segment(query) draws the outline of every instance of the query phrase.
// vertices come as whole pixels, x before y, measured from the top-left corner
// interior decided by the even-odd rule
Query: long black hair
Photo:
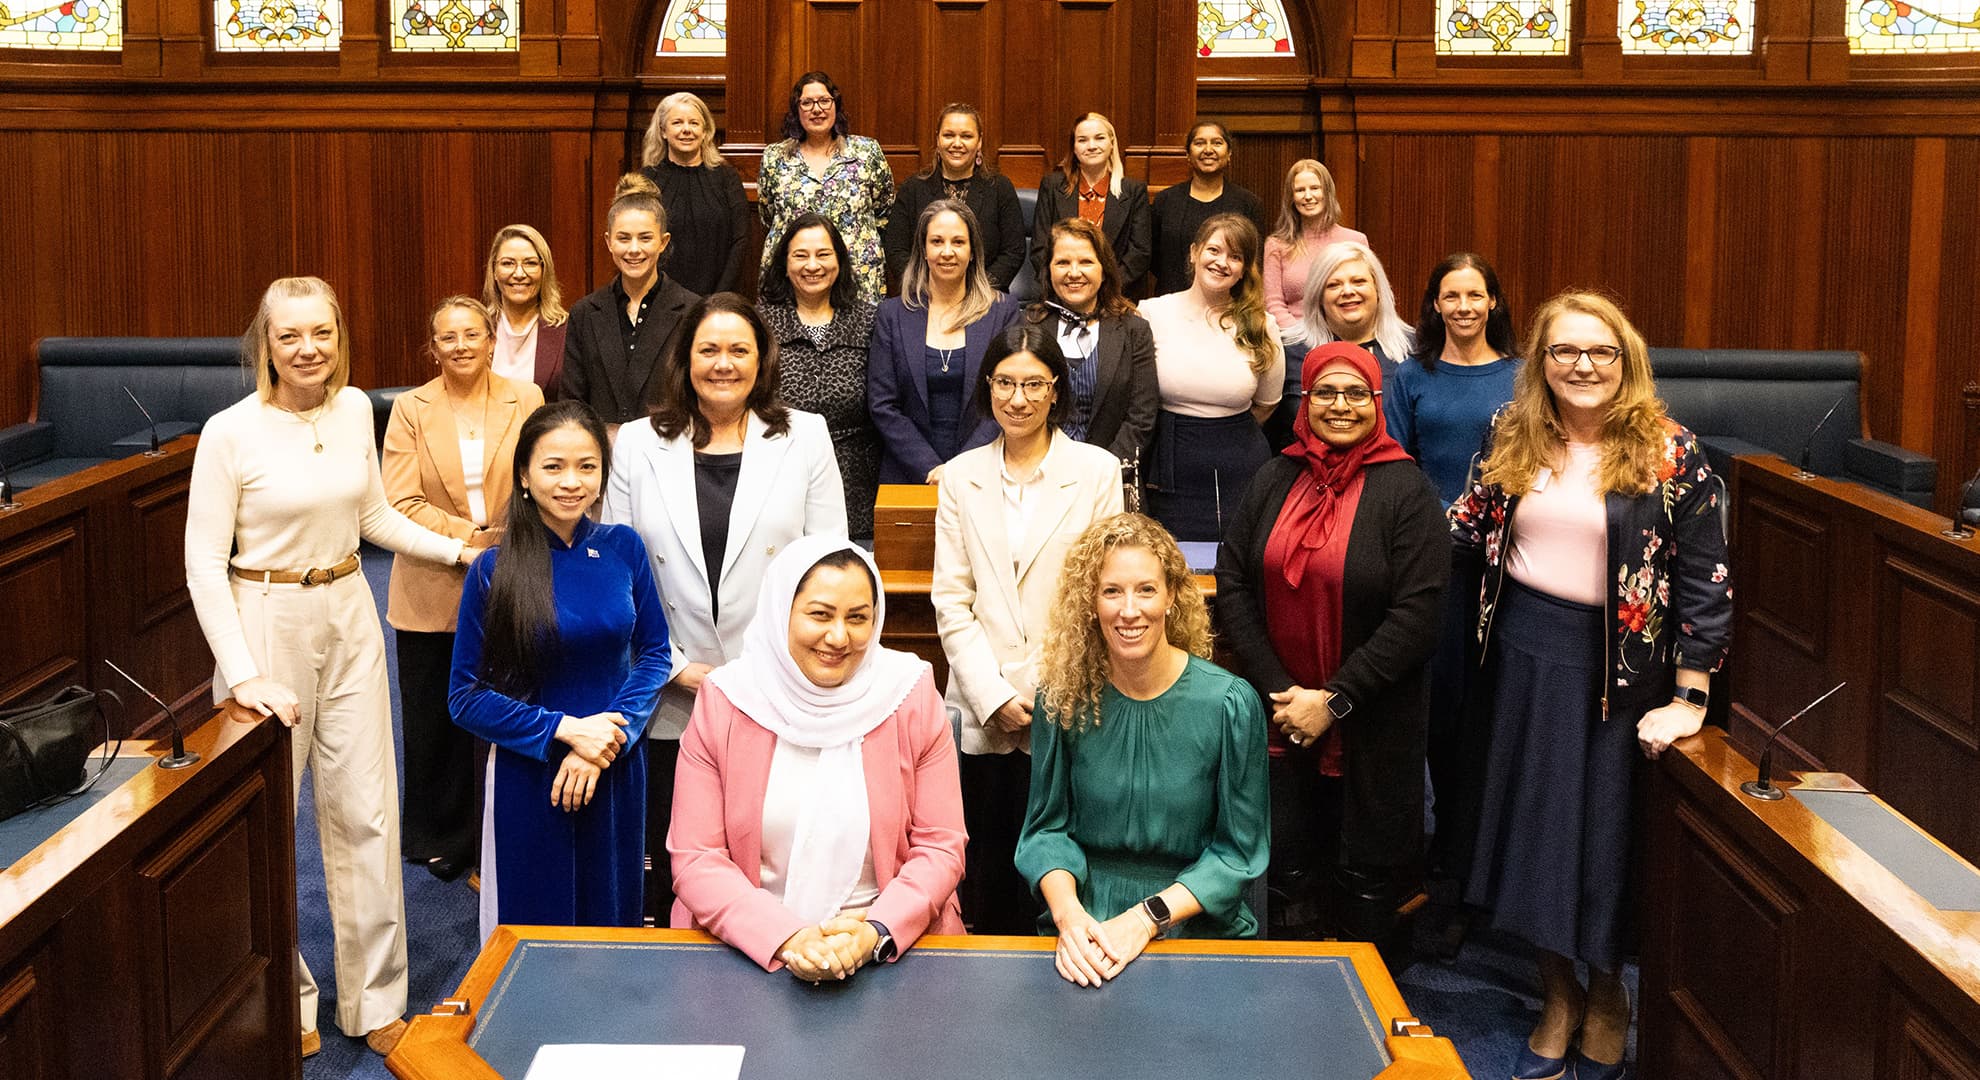
[[[567,426],[580,427],[598,444],[601,482],[610,475],[610,445],[605,425],[590,407],[578,400],[563,400],[539,408],[524,421],[519,433],[513,464],[513,489],[505,520],[506,529],[486,596],[480,679],[511,697],[528,697],[541,687],[541,672],[555,660],[559,642],[548,533],[536,501],[527,494],[525,481],[539,441],[547,434]]]
[[[1495,271],[1483,257],[1471,252],[1456,252],[1445,257],[1431,272],[1421,301],[1415,337],[1415,356],[1425,369],[1434,370],[1446,343],[1447,331],[1437,305],[1444,279],[1450,274],[1462,269],[1476,270],[1483,278],[1492,307],[1485,328],[1486,341],[1501,357],[1514,354],[1513,330],[1509,304],[1505,298]]]
[[[815,211],[807,211],[792,221],[786,228],[761,274],[758,297],[766,304],[795,304],[795,288],[789,277],[788,260],[794,236],[808,228],[821,227],[825,229],[837,257],[840,271],[829,293],[829,300],[835,312],[850,308],[858,299],[858,286],[849,250],[836,224],[828,217]]]

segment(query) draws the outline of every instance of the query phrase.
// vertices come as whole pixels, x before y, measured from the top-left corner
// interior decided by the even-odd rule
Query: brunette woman
[[[606,241],[618,273],[610,283],[582,299],[573,308],[559,396],[586,403],[614,432],[619,425],[645,416],[654,393],[655,377],[686,311],[700,298],[661,271],[661,260],[669,245],[668,216],[654,182],[638,174],[624,176],[606,216]]]
[[[908,264],[914,228],[923,209],[940,198],[965,202],[976,215],[985,252],[987,274],[994,289],[1006,291],[1026,258],[1025,217],[1013,184],[984,160],[984,124],[980,113],[972,104],[950,103],[939,116],[934,142],[920,171],[901,184],[886,225],[885,238],[888,273],[900,276]]]

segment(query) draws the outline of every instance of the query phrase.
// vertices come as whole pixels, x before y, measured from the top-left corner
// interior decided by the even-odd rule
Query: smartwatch
[[[1683,702],[1703,710],[1707,708],[1710,697],[1709,693],[1706,689],[1679,687],[1674,690],[1674,700]]]
[[[1330,692],[1325,703],[1329,711],[1335,720],[1342,720],[1352,711],[1354,703],[1338,692]]]
[[[867,924],[879,934],[870,958],[871,962],[878,963],[891,962],[898,954],[898,948],[891,933],[884,923],[869,919]]]
[[[1172,914],[1165,900],[1158,894],[1144,899],[1140,905],[1143,911],[1157,927],[1157,937],[1166,936],[1173,923]]]

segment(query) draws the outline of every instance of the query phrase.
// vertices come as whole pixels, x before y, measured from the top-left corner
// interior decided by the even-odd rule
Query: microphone
[[[1969,508],[1967,504],[1976,483],[1980,483],[1980,469],[1960,488],[1958,500],[1953,510],[1951,523],[1948,528],[1942,531],[1942,535],[1948,538],[1961,541],[1970,539],[1975,535],[1973,526],[1980,525],[1980,508]]]
[[[170,756],[159,759],[157,764],[161,769],[170,770],[183,769],[199,761],[200,757],[197,753],[187,751],[184,746],[182,733],[172,709],[147,687],[119,666],[106,658],[104,662],[114,671],[158,705],[164,712],[170,728],[172,752]]]
[[[160,449],[160,442],[156,422],[127,385],[122,388],[133,403],[148,422],[150,429],[150,449],[144,452],[143,456],[152,457],[163,456],[164,452]]]
[[[1843,392],[1808,435],[1799,455],[1799,466],[1792,475],[1794,479],[1803,480],[1813,479],[1817,476],[1809,468],[1814,439],[1842,405],[1856,391],[1850,390]]]
[[[1786,797],[1783,789],[1774,786],[1771,781],[1772,755],[1775,742],[1789,725],[1848,684],[1845,680],[1823,694],[1778,726],[1763,748],[1759,763],[1757,780],[1742,783],[1741,791],[1750,797],[1763,801],[1778,801]]]
[[[14,491],[6,464],[4,455],[0,453],[0,512],[12,511],[18,507],[18,503],[14,500]]]

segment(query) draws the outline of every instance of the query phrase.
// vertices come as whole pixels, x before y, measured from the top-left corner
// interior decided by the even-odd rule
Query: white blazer
[[[990,715],[1014,696],[1030,702],[1036,694],[1040,649],[1064,564],[1072,544],[1090,524],[1123,511],[1122,463],[1106,449],[1077,442],[1056,431],[1042,466],[1042,498],[1015,552],[1009,543],[1002,475],[1003,438],[960,454],[945,465],[939,484],[931,600],[950,671],[945,699],[962,712],[961,750],[973,754],[1029,750],[1030,732],[1009,733],[989,722]]]
[[[631,525],[644,541],[665,607],[674,671],[693,661],[718,666],[740,655],[745,630],[753,614],[763,571],[774,554],[799,536],[819,533],[846,536],[847,521],[841,477],[826,422],[820,415],[792,409],[788,434],[773,438],[754,411],[748,417],[741,464],[722,564],[718,574],[719,626],[714,619],[700,529],[692,439],[688,433],[664,441],[647,421],[630,422],[618,429],[602,516],[605,522]],[[664,689],[646,732],[653,739],[678,739],[685,730],[695,696],[671,682]]]

